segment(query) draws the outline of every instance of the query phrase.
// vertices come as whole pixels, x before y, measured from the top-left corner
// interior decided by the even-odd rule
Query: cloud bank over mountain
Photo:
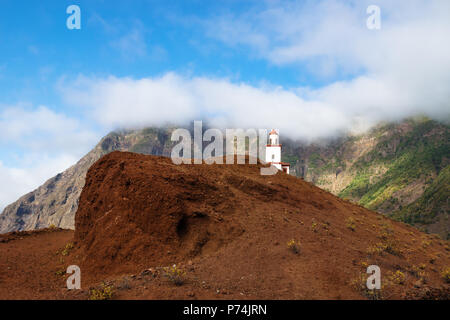
[[[63,83],[61,90],[67,102],[79,106],[84,106],[87,114],[108,128],[153,125],[168,122],[177,123],[198,119],[209,120],[212,125],[232,127],[278,127],[289,136],[308,140],[332,136],[346,130],[365,129],[382,120],[395,120],[417,114],[424,114],[440,120],[449,118],[450,85],[450,1],[436,1],[380,2],[382,23],[381,30],[369,30],[366,26],[366,2],[320,1],[301,3],[269,2],[263,9],[250,11],[237,16],[229,15],[219,16],[203,22],[209,36],[230,46],[245,46],[260,58],[278,65],[289,65],[293,68],[310,68],[311,73],[328,79],[324,86],[284,88],[269,84],[257,86],[222,78],[188,76],[174,72],[147,78],[105,77],[101,78],[80,76],[75,80]]]
[[[6,205],[17,199],[21,195],[30,192],[51,177],[73,165],[101,136],[96,133],[77,119],[54,111],[45,106],[16,105],[18,106],[5,106],[0,112],[0,154],[7,150],[10,160],[7,164],[0,161],[0,213]]]

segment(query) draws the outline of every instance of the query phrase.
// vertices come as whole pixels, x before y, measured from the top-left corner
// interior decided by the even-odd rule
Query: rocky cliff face
[[[87,171],[92,164],[104,155],[112,151],[130,151],[148,154],[169,156],[171,151],[169,129],[152,129],[136,130],[138,131],[121,131],[110,133],[99,142],[97,146],[72,167],[50,179],[37,189],[25,195],[10,205],[6,207],[0,217],[0,233],[14,231],[31,230],[43,228],[53,225],[58,227],[72,229],[74,228],[74,217],[78,207],[79,198],[84,184]]]
[[[402,122],[379,125],[368,133],[312,144],[306,144],[282,138],[283,148],[282,161],[290,162],[295,174],[334,194],[395,218],[448,238],[450,228],[448,199],[450,195],[449,185],[450,177],[450,126],[426,119],[410,119]],[[148,128],[141,130],[113,132],[103,138],[96,147],[71,168],[49,180],[42,186],[7,207],[0,216],[0,233],[18,230],[31,230],[53,225],[73,229],[75,213],[78,207],[78,201],[87,171],[92,164],[102,156],[112,151],[128,151],[145,154],[169,156],[173,145],[170,139],[173,128]]]

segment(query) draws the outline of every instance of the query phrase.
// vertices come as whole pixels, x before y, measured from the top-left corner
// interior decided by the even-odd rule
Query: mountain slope
[[[284,154],[289,159],[294,159],[293,164],[299,175],[321,187],[343,198],[352,200],[372,210],[387,214],[402,221],[423,227],[429,232],[438,233],[445,238],[449,238],[450,224],[448,218],[449,210],[448,199],[450,195],[448,170],[450,161],[450,126],[427,119],[409,119],[400,123],[392,123],[378,126],[366,134],[344,138],[321,145],[316,144],[291,148]]]
[[[396,123],[382,124],[365,134],[349,136],[321,143],[307,144],[281,137],[283,145],[282,160],[291,163],[293,173],[338,196],[351,200],[369,208],[422,228],[426,231],[440,234],[444,238],[449,238],[450,222],[448,215],[449,182],[450,136],[449,126],[424,118],[415,118]],[[0,216],[0,233],[16,230],[30,230],[53,225],[66,228],[74,228],[74,215],[78,206],[78,201],[88,168],[103,155],[115,150],[136,152],[146,154],[169,156],[173,144],[169,139],[173,128],[149,128],[141,130],[119,131],[109,134],[90,152],[73,167],[51,179],[38,189],[24,196],[6,208]]]

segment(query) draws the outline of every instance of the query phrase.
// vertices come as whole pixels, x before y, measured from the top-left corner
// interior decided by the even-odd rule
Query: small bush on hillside
[[[403,253],[399,247],[397,242],[393,239],[387,239],[387,240],[380,242],[376,243],[375,245],[370,247],[367,249],[367,253],[371,255],[382,255],[385,253],[390,253],[390,254],[399,256]]]
[[[175,264],[171,267],[166,267],[163,269],[164,273],[165,278],[166,277],[177,286],[181,286],[185,282],[185,278],[186,274],[185,271],[175,265]]]
[[[393,236],[394,232],[391,226],[387,224],[383,224],[381,233],[377,236],[382,240],[373,246],[368,248],[367,253],[373,255],[377,254],[382,256],[385,252],[393,255],[400,256],[402,255],[402,251],[398,242]]]
[[[432,242],[431,240],[425,240],[425,238],[422,242],[422,246],[424,249],[430,246]]]
[[[298,254],[300,251],[300,243],[295,241],[293,238],[292,240],[291,240],[287,243],[287,247],[293,252],[296,254]]]
[[[379,237],[384,240],[390,239],[393,237],[394,231],[391,225],[387,223],[383,223],[381,226],[382,229],[380,234]]]
[[[114,288],[113,286],[109,286],[104,283],[102,283],[101,287],[98,289],[94,289],[90,290],[90,300],[108,300],[112,298],[114,294]]]
[[[311,229],[313,232],[317,232],[318,223],[317,225],[317,223],[313,218],[312,222]]]
[[[391,272],[390,273],[388,276],[388,279],[392,282],[396,284],[401,284],[402,286],[405,282],[406,277],[404,273],[399,270],[398,269],[395,273]]]
[[[62,268],[60,269],[59,269],[54,273],[59,276],[64,276],[66,273],[66,269]]]
[[[327,221],[321,224],[323,229],[324,229],[327,234],[329,233],[330,229],[330,223]]]
[[[74,247],[74,244],[71,242],[69,242],[69,244],[68,242],[61,253],[63,256],[67,256]]]
[[[347,218],[346,223],[347,229],[348,227],[351,231],[355,231],[356,227],[355,221],[352,217],[348,217],[350,218]]]
[[[417,278],[420,279],[424,279],[426,275],[426,273],[424,270],[426,266],[425,264],[422,264],[418,266],[417,265],[413,265],[407,268],[407,271]]]
[[[441,274],[442,277],[446,283],[450,283],[450,267],[448,267],[444,269]]]
[[[402,253],[397,242],[393,239],[389,239],[385,241],[384,241],[383,245],[386,252],[391,254],[394,255],[400,256]]]

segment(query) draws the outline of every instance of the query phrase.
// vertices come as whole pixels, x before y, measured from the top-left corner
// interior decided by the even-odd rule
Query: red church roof
[[[270,135],[274,134],[278,135],[278,133],[274,130],[276,129],[272,129],[272,131],[268,134]]]

